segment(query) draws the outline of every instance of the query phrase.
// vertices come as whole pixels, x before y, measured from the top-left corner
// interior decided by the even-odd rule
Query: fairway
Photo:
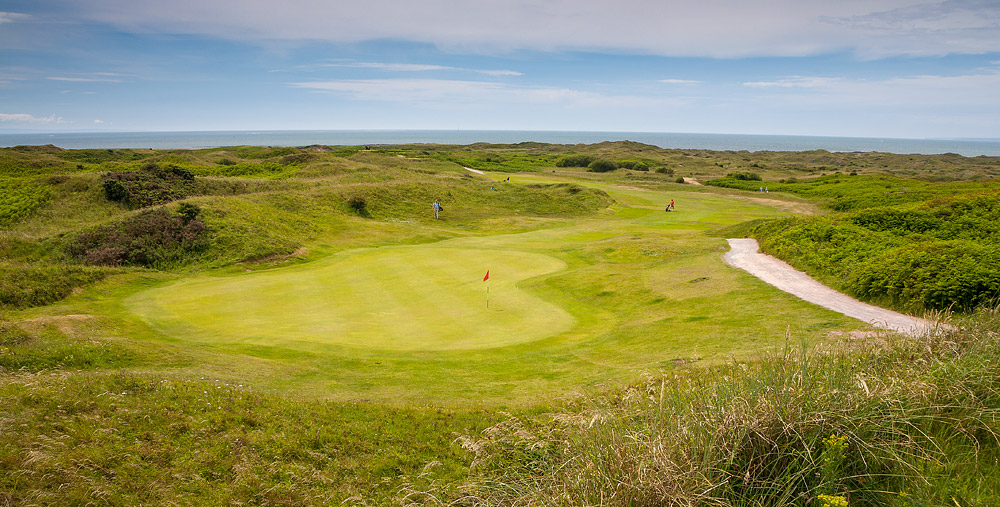
[[[346,345],[352,347],[397,350],[450,350],[498,347],[537,340],[570,329],[576,321],[569,313],[518,288],[520,281],[564,269],[564,262],[547,255],[519,251],[445,247],[427,245],[353,250],[317,263],[236,277],[197,277],[141,293],[127,301],[130,309],[167,334],[213,343],[268,345],[289,343]],[[486,305],[486,282],[482,281],[487,269],[491,270],[489,309]]]
[[[801,341],[821,340],[829,330],[854,329],[859,323],[783,293],[724,263],[725,240],[705,234],[709,230],[752,219],[789,215],[782,207],[689,187],[661,191],[585,180],[584,184],[609,192],[618,204],[598,213],[569,220],[556,217],[534,221],[530,228],[454,233],[408,244],[360,245],[323,255],[314,260],[253,271],[226,269],[170,278],[131,290],[94,312],[120,315],[137,336],[196,357],[189,366],[191,373],[254,379],[256,387],[324,399],[375,399],[393,403],[527,405],[586,385],[635,378],[641,371],[697,362],[711,362],[783,347],[786,333]],[[518,175],[528,183],[564,183],[564,176]],[[678,211],[665,214],[661,204],[675,198]],[[411,234],[430,231],[425,225],[406,225]],[[485,271],[490,270],[490,301],[487,309]]]

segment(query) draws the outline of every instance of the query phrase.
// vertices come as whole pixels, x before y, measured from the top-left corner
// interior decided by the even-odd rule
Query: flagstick
[[[488,310],[489,304],[489,279],[487,279],[487,283],[486,300],[486,307]]]

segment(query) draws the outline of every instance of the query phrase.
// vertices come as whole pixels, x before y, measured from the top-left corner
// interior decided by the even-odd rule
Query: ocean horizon
[[[880,152],[902,154],[933,154],[954,153],[966,156],[1000,156],[1000,139],[920,139],[732,134],[629,132],[494,130],[248,130],[242,131],[114,132],[64,132],[0,133],[0,147],[50,144],[66,149],[187,149],[247,145],[258,146],[361,145],[432,144],[466,145],[476,143],[509,144],[532,142],[555,144],[590,144],[608,141],[633,141],[670,149],[700,149],[722,151],[798,151],[825,150],[833,152]]]

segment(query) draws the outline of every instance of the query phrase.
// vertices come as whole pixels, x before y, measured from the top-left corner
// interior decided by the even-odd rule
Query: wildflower
[[[846,498],[842,496],[818,495],[817,499],[820,503],[819,502],[819,507],[848,507],[848,503]]]
[[[829,449],[841,449],[846,448],[847,444],[848,437],[846,435],[838,437],[833,433],[831,433],[831,436],[823,439],[825,446]]]

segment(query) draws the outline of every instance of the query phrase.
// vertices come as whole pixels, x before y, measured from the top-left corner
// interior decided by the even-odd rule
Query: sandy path
[[[468,167],[465,167],[463,168],[474,173],[482,175],[484,174],[484,172],[480,170],[473,169]]]
[[[755,239],[728,239],[731,249],[725,256],[725,261],[735,267],[745,270],[769,284],[809,302],[866,322],[879,327],[913,335],[925,333],[936,327],[934,323],[864,303],[824,286],[804,273],[796,270],[783,261],[759,252],[759,246]]]

